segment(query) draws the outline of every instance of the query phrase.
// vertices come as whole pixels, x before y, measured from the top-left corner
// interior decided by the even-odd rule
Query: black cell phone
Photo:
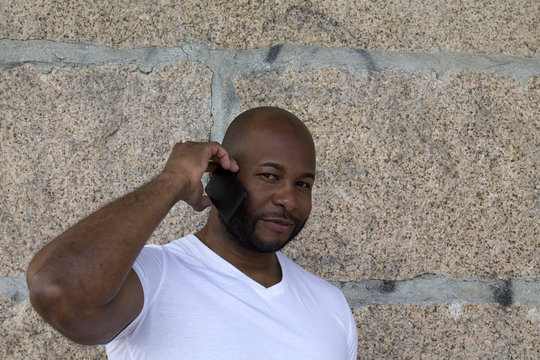
[[[213,174],[208,184],[206,185],[205,190],[208,195],[226,223],[228,223],[248,196],[247,192],[237,178],[237,176],[233,173],[220,167],[218,167]]]

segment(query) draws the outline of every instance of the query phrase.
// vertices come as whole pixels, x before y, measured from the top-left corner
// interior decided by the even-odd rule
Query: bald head
[[[315,159],[315,150],[312,137],[308,129],[300,119],[290,112],[280,108],[274,107],[258,107],[246,111],[237,116],[230,125],[227,130],[223,140],[223,145],[229,152],[232,157],[239,160],[250,153],[252,147],[258,145],[252,141],[256,138],[258,143],[267,139],[268,143],[276,137],[286,137],[286,141],[295,143],[301,146],[304,151],[313,154],[313,167]]]

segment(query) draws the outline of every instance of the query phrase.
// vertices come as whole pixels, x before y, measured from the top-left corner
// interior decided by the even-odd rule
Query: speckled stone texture
[[[528,359],[532,360],[540,358],[540,345],[538,341],[540,334],[540,308],[516,307],[503,308],[498,305],[484,304],[486,305],[445,305],[429,307],[415,306],[372,306],[355,310],[359,335],[358,358],[365,359]]]
[[[43,39],[59,41],[100,43],[118,47],[145,46],[177,46],[187,43],[199,43],[214,48],[250,49],[282,43],[316,46],[371,49],[380,47],[384,49],[433,51],[450,50],[484,53],[509,53],[517,55],[532,56],[540,49],[540,31],[539,22],[540,4],[537,0],[465,1],[426,2],[421,0],[407,1],[372,1],[368,0],[310,1],[297,0],[287,1],[168,1],[116,1],[70,2],[17,0],[13,1],[1,0],[0,38],[19,39]]]
[[[0,72],[0,179],[0,248],[0,274],[24,272],[32,256],[46,243],[81,218],[112,200],[143,184],[159,173],[176,142],[186,140],[206,140],[211,129],[210,92],[211,71],[191,62],[153,70],[152,74],[144,74],[135,69],[112,66],[66,69],[43,74],[25,66]],[[167,242],[197,229],[206,216],[189,211],[185,205],[178,204],[151,238],[151,242]]]
[[[102,359],[106,359],[105,351],[103,346],[83,346],[71,342],[62,336],[42,320],[39,317],[31,307],[29,301],[25,301],[17,304],[12,303],[11,299],[5,298],[0,298],[0,358],[4,359],[15,360],[42,359],[41,360],[51,359],[95,360]]]
[[[262,104],[275,105],[291,110],[304,120],[314,136],[318,153],[318,168],[312,216],[298,241],[292,243],[286,252],[304,267],[328,279],[339,280],[383,279],[407,279],[428,273],[442,274],[451,277],[475,276],[480,278],[517,277],[536,279],[540,271],[539,257],[540,213],[538,209],[538,151],[540,147],[540,78],[531,79],[525,89],[512,80],[491,75],[465,72],[453,73],[444,81],[431,76],[419,78],[396,73],[365,73],[359,79],[337,68],[301,71],[292,69],[283,72],[239,77],[235,81],[243,109]]]

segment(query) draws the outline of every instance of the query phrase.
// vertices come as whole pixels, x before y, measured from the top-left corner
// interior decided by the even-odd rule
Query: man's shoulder
[[[144,249],[153,249],[161,251],[164,253],[173,253],[171,254],[179,253],[183,253],[193,251],[195,244],[196,239],[193,234],[189,234],[172,241],[165,244],[149,244],[145,245]]]
[[[280,252],[281,259],[287,267],[287,269],[290,273],[292,280],[298,283],[305,284],[311,292],[316,292],[318,296],[324,295],[330,297],[334,301],[342,301],[344,297],[340,289],[328,281],[313,273],[307,270]]]
[[[144,266],[149,262],[159,260],[163,265],[168,262],[171,262],[166,260],[175,259],[184,261],[196,257],[197,251],[195,242],[193,239],[194,235],[187,235],[165,244],[146,244],[138,256],[137,262]]]

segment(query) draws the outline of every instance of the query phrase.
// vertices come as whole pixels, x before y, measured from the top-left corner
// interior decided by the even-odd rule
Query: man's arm
[[[232,171],[238,171],[238,167],[223,147],[216,143],[188,143],[176,144],[162,173],[147,184],[102,208],[63,233],[39,251],[28,266],[27,279],[32,305],[43,318],[71,340],[85,344],[106,343],[130,323],[141,311],[143,303],[142,287],[132,267],[134,261],[152,233],[177,201],[184,201],[200,212],[212,203],[203,193],[202,175],[217,164]]]

